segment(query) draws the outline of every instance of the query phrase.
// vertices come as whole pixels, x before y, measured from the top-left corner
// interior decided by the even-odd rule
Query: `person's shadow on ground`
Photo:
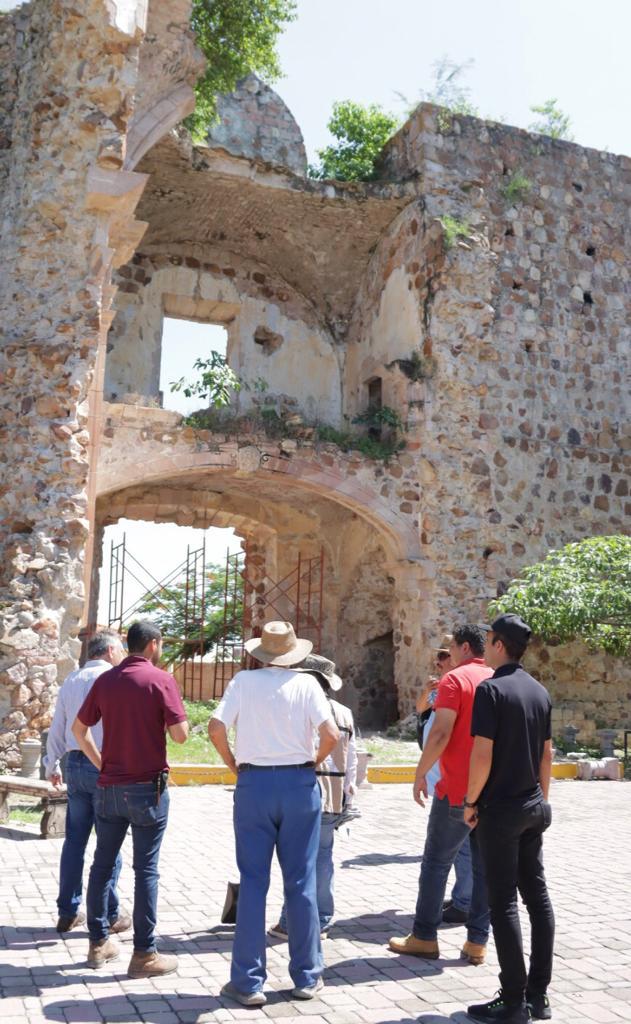
[[[366,853],[341,861],[340,868],[348,868],[368,866],[380,866],[388,864],[397,864],[420,863],[422,859],[422,854],[402,854]]]

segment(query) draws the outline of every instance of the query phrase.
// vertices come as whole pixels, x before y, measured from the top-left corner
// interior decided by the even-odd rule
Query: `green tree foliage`
[[[206,71],[196,85],[196,109],[186,122],[195,142],[205,141],[209,126],[216,117],[216,98],[218,94],[232,92],[239,79],[253,71],[270,82],[281,76],[276,45],[278,37],[286,25],[296,18],[296,0],[193,0],[191,22],[197,43],[207,59]]]
[[[532,112],[539,115],[539,119],[529,125],[529,130],[536,133],[546,135],[552,138],[573,141],[574,137],[571,133],[571,118],[558,108],[556,99],[548,99],[542,104],[529,107]]]
[[[229,366],[222,354],[216,351],[212,351],[209,359],[202,360],[198,358],[193,365],[193,369],[199,371],[199,375],[192,381],[188,381],[183,377],[169,384],[171,392],[181,391],[187,398],[194,397],[199,397],[207,401],[209,406],[219,408],[229,405],[234,392],[241,390],[243,383]]]
[[[189,614],[187,615],[187,604],[186,581],[182,580],[158,592],[148,592],[140,605],[135,611],[134,617],[148,617],[160,627],[163,637],[163,662],[170,665],[180,663],[187,653],[199,653],[200,639],[203,634],[203,650],[205,654],[210,652],[222,635],[223,630],[226,580],[226,567],[218,565],[207,565],[206,572],[203,630],[201,622],[192,617],[192,599],[189,592]],[[230,642],[242,641],[241,626],[243,615],[243,584],[239,581],[236,606],[231,608],[232,622],[228,623],[229,630],[226,639]],[[200,608],[200,596],[198,592],[197,612]],[[233,582],[231,578],[229,592],[233,590]]]
[[[343,181],[369,181],[375,177],[375,160],[388,140],[399,126],[399,120],[376,104],[366,105],[347,100],[335,103],[327,128],[337,142],[318,151],[319,165],[309,168],[309,176],[320,179],[333,179]]]
[[[545,642],[561,643],[580,638],[591,648],[603,650],[611,654],[623,656],[631,654],[631,538],[619,535],[586,539],[552,552],[540,563],[525,569],[504,595],[489,606],[489,616],[495,616],[504,612],[518,613]]]

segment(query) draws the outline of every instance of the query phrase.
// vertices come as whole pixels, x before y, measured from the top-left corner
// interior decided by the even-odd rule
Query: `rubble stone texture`
[[[2,527],[0,661],[0,766],[18,764],[18,741],[47,725],[56,685],[76,658],[79,622],[94,622],[102,528],[120,517],[233,527],[251,547],[256,582],[324,549],[327,567],[323,652],[334,657],[348,682],[347,698],[365,725],[380,725],[410,710],[438,638],[462,617],[476,620],[519,569],[571,539],[628,530],[630,444],[628,420],[629,304],[624,228],[629,198],[629,160],[462,116],[448,122],[423,104],[385,148],[378,182],[330,183],[301,178],[305,149],[292,117],[271,90],[250,78],[224,103],[225,121],[200,148],[176,125],[190,109],[200,60],[187,26],[187,3],[89,0],[83,6],[37,0],[1,19],[0,158],[2,185],[2,406]],[[255,415],[236,429],[196,430],[159,405],[162,316],[222,323],[228,330],[228,361],[247,380],[266,379],[265,401],[304,427],[295,438],[268,438]],[[582,651],[555,648],[533,652],[532,662],[556,695],[558,725],[575,719],[585,737],[599,727],[627,723],[629,665]],[[316,440],[309,423],[345,428],[376,388],[407,424],[406,449],[385,464]],[[261,403],[255,392],[241,391],[234,413],[250,415]],[[462,233],[451,247],[445,241],[445,217],[456,219]],[[252,623],[264,614],[252,598]]]

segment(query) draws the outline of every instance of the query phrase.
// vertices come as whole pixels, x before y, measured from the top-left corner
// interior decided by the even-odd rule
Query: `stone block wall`
[[[241,156],[285,167],[300,175],[306,174],[307,166],[306,152],[301,131],[293,116],[281,98],[255,75],[251,74],[240,81],[233,93],[218,97],[217,110],[218,122],[210,126],[206,143],[210,149],[220,148],[235,156]]]

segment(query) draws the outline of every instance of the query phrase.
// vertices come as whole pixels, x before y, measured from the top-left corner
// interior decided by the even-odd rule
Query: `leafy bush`
[[[399,120],[376,104],[366,105],[347,100],[335,103],[327,127],[337,142],[318,151],[319,165],[309,167],[309,175],[314,178],[347,181],[369,181],[375,177],[375,161],[386,143],[399,126]]]
[[[616,535],[605,537],[597,537],[570,544],[549,554],[542,562],[524,569],[505,594],[490,604],[489,615],[494,617],[505,612],[512,612],[521,616],[545,643],[562,643],[581,638],[591,649],[601,649],[613,655],[628,656],[631,652],[631,537]]]
[[[530,110],[540,116],[538,120],[530,124],[529,130],[536,133],[546,135],[552,138],[573,141],[574,137],[571,133],[571,118],[558,108],[556,99],[548,99],[543,104],[531,106]]]
[[[186,381],[184,377],[170,383],[171,392],[182,391],[185,396],[190,398],[196,396],[206,399],[210,405],[218,408],[229,405],[233,393],[239,391],[242,386],[242,382],[228,365],[223,355],[216,351],[212,351],[209,359],[197,359],[193,365],[193,369],[200,371],[200,375],[193,381]]]
[[[210,125],[216,119],[216,98],[218,94],[233,92],[238,80],[253,71],[270,82],[280,77],[280,69],[276,47],[277,39],[284,27],[296,17],[296,0],[192,0],[191,26],[195,33],[197,43],[207,59],[207,68],[196,84],[196,109],[185,122],[196,142],[204,142]]]

